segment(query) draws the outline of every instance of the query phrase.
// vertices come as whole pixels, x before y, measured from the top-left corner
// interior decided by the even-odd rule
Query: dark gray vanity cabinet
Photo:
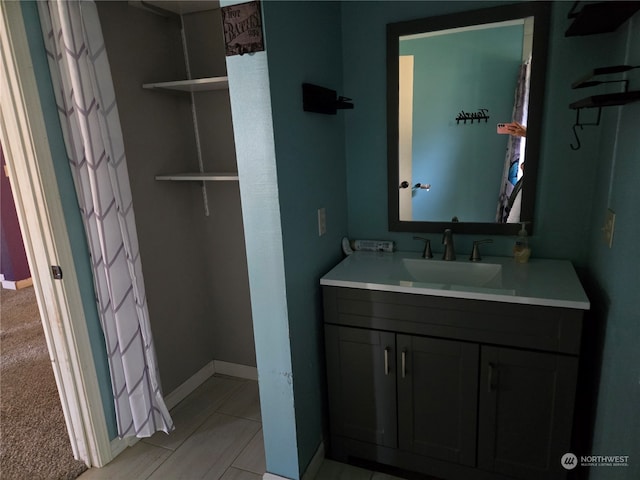
[[[326,330],[327,368],[335,373],[330,376],[329,396],[331,404],[337,406],[331,418],[331,431],[341,436],[391,448],[397,448],[397,425],[395,416],[388,413],[396,411],[396,374],[392,368],[395,362],[391,357],[395,351],[395,335],[388,332],[327,325]]]
[[[325,328],[330,401],[332,406],[331,429],[334,434],[381,446],[395,448],[469,465],[475,465],[475,452],[478,355],[478,346],[467,343],[397,334],[388,332],[332,325]]]
[[[550,353],[527,351],[483,345],[480,388],[478,446],[478,466],[483,469],[502,473],[515,478],[537,479],[542,478],[555,478],[548,474],[549,462],[555,462],[559,466],[559,459],[550,457],[550,452],[569,452],[573,412],[573,402],[579,360],[575,357]]]
[[[571,450],[571,436],[582,318],[579,310],[427,296],[323,286],[330,423],[330,456],[343,461],[353,457],[382,463],[447,479],[561,479],[567,476],[560,463],[561,456]]]
[[[397,384],[399,449],[413,453],[471,466],[475,465],[478,365],[478,345],[464,342],[397,334],[398,379]]]

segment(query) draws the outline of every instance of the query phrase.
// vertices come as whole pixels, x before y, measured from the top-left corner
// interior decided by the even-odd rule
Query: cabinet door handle
[[[404,349],[401,353],[401,377],[404,378],[406,377],[406,355],[407,351],[405,350]]]
[[[385,347],[384,352],[384,370],[385,376],[389,376],[389,357],[390,347]]]
[[[488,374],[488,392],[491,393],[495,390],[497,386],[495,382],[495,376],[496,376],[494,371],[496,367],[491,361],[488,365],[489,369]]]

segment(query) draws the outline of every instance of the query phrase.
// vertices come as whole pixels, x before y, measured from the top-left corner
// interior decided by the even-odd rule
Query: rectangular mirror
[[[387,25],[387,64],[388,198],[390,231],[439,232],[451,227],[456,233],[483,234],[515,234],[519,229],[518,222],[526,220],[531,234],[534,210],[549,29],[549,4],[545,2],[530,2],[395,23]],[[498,124],[517,122],[526,128],[519,134],[498,134]]]

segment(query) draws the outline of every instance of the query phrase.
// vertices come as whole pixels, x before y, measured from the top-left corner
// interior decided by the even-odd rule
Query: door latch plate
[[[54,279],[59,280],[63,278],[63,275],[61,267],[57,265],[52,265],[51,268],[53,276]]]

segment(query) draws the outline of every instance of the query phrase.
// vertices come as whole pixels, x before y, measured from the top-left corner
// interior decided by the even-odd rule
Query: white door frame
[[[31,272],[50,356],[74,456],[89,466],[103,466],[126,447],[127,441],[117,439],[110,441],[77,278],[43,115],[22,15],[20,1],[0,1],[0,134],[29,265]],[[63,272],[63,280],[53,280],[51,265],[61,265]]]

